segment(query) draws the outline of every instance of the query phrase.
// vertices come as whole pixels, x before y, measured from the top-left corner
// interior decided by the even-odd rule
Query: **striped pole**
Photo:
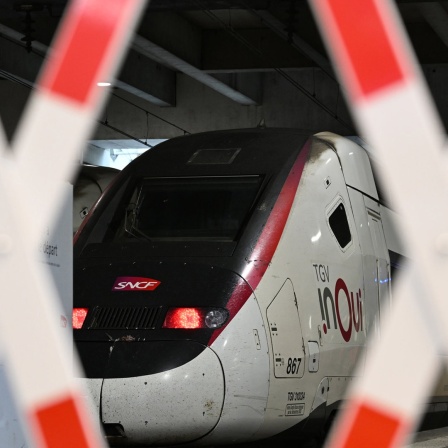
[[[33,94],[19,126],[13,146],[21,176],[28,181],[32,203],[32,211],[37,218],[33,230],[38,239],[50,216],[53,218],[57,205],[61,202],[62,192],[54,186],[72,178],[81,153],[88,138],[96,125],[96,118],[99,114],[107,96],[107,89],[97,87],[97,81],[113,80],[132,35],[138,18],[147,0],[73,0],[51,50],[49,61],[44,67],[38,81],[36,90]]]
[[[63,197],[61,184],[74,174],[76,160],[92,130],[105,98],[105,91],[97,88],[97,82],[114,76],[145,2],[140,0],[74,0],[69,8],[51,53],[19,127],[12,151],[7,151],[4,136],[0,134],[0,203],[2,211],[0,215],[0,280],[2,284],[0,323],[0,337],[14,394],[22,413],[28,435],[38,447],[91,448],[104,446],[99,430],[90,422],[78,383],[74,379],[79,368],[77,362],[72,370],[71,346],[68,340],[62,340],[56,326],[60,315],[57,295],[47,272],[35,257],[38,242],[46,226],[55,219]]]
[[[349,404],[329,442],[332,447],[352,448],[361,446],[390,447],[399,446],[419,421],[419,415],[424,409],[424,403],[439,370],[438,353],[448,349],[448,303],[445,292],[445,278],[448,272],[448,188],[442,153],[444,142],[444,131],[418,67],[397,12],[389,0],[310,0],[328,47],[332,55],[354,116],[361,132],[375,149],[387,190],[393,205],[400,215],[399,230],[412,258],[412,273],[408,270],[394,297],[393,309],[383,326],[381,337],[370,350],[363,376],[354,384],[349,397]]]

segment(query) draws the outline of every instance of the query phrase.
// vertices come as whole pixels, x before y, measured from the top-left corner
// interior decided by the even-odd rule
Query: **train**
[[[90,209],[97,201],[102,194],[113,179],[120,171],[114,168],[85,164],[85,163],[80,166],[73,184],[73,235],[77,232],[83,220],[87,215]]]
[[[84,370],[83,382],[90,400],[90,411],[113,446],[163,446],[170,445],[207,446],[240,444],[264,440],[304,440],[324,434],[344,403],[345,392],[362,368],[370,340],[381,337],[381,318],[390,306],[394,280],[405,262],[406,255],[394,226],[394,215],[378,186],[367,147],[359,138],[345,137],[328,132],[315,133],[292,129],[253,129],[204,132],[171,139],[143,154],[119,173],[83,222],[74,240],[74,339]],[[439,425],[446,425],[448,408],[448,379],[444,376],[428,402],[427,414]]]

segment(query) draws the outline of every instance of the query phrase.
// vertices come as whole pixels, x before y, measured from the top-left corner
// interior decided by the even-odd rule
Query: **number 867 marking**
[[[289,374],[296,374],[299,372],[299,368],[301,363],[301,358],[288,358],[288,361],[286,373]]]

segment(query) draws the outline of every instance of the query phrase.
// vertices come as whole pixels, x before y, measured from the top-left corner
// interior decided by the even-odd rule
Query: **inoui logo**
[[[353,292],[349,292],[346,283],[342,278],[338,278],[334,288],[334,293],[326,286],[322,289],[318,288],[319,303],[323,322],[322,329],[325,334],[330,330],[333,322],[334,329],[339,329],[344,340],[347,342],[351,339],[352,331],[358,332],[363,330],[363,324],[361,294],[361,288],[356,293],[356,303]],[[323,283],[330,283],[329,266],[313,264],[315,269],[318,282]],[[346,301],[346,308],[348,308],[347,314],[341,317],[341,300]],[[348,324],[344,328],[343,321],[343,317],[348,317]],[[332,320],[330,317],[329,309],[328,305],[330,305]]]
[[[118,277],[115,281],[113,286],[112,291],[150,291],[155,290],[159,286],[161,282],[150,278],[140,277]]]

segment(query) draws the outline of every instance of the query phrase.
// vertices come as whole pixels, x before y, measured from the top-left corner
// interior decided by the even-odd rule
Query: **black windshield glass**
[[[118,238],[134,237],[151,240],[155,239],[176,240],[211,240],[232,241],[236,239],[239,231],[246,219],[259,189],[261,181],[260,176],[235,176],[233,177],[212,177],[144,179],[135,190],[127,207],[124,225]]]

